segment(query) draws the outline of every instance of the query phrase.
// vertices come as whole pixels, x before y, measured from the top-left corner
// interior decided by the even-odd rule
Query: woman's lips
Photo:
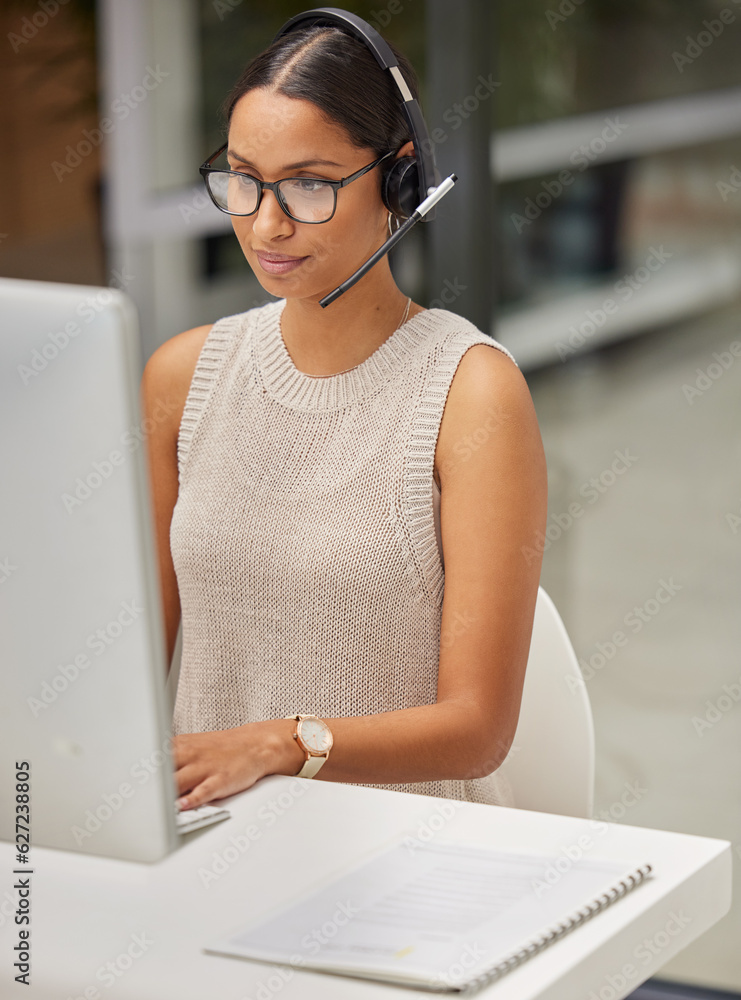
[[[256,255],[263,270],[270,274],[285,274],[295,269],[307,259],[306,257],[290,257],[285,255],[275,254],[265,254],[256,250]]]

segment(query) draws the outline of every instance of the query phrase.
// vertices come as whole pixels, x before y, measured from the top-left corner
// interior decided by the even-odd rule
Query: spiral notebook
[[[204,948],[208,952],[342,975],[388,982],[429,991],[467,993],[501,977],[629,892],[649,875],[653,866],[592,859],[576,848],[554,856],[507,852],[455,842],[421,844],[409,838],[383,850],[318,888]]]

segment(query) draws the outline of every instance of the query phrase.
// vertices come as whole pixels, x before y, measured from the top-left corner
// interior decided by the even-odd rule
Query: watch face
[[[299,732],[301,739],[308,749],[317,753],[323,753],[329,750],[332,745],[332,736],[328,726],[322,720],[310,718],[301,720],[299,727]]]

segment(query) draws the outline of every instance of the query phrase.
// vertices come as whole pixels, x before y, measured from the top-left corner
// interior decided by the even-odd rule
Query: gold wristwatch
[[[306,754],[306,760],[301,769],[296,776],[310,778],[314,777],[328,758],[333,742],[332,734],[327,724],[315,715],[311,714],[297,714],[284,718],[296,720],[298,724],[293,737],[301,748]]]

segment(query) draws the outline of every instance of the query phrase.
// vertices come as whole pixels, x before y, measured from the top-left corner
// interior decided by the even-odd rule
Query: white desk
[[[202,944],[247,922],[253,915],[291,897],[399,834],[419,837],[421,823],[439,827],[438,799],[328,782],[273,776],[231,800],[232,819],[187,836],[179,850],[158,865],[148,866],[32,847],[32,988],[14,983],[11,952],[18,929],[7,915],[14,908],[12,844],[1,844],[0,995],[4,998],[115,1000],[285,1000],[412,999],[417,991],[303,970],[202,954]],[[731,846],[727,841],[463,802],[432,836],[496,846],[504,850],[534,849],[561,855],[585,833],[590,836],[589,856],[652,863],[655,875],[606,910],[478,994],[498,1000],[620,1000],[728,912],[731,894]],[[205,888],[198,871],[214,866],[215,854],[231,847],[221,875]],[[242,852],[229,843],[240,834]],[[119,975],[104,970],[112,961]],[[670,921],[674,912],[685,926]],[[102,967],[107,980],[96,976]]]

